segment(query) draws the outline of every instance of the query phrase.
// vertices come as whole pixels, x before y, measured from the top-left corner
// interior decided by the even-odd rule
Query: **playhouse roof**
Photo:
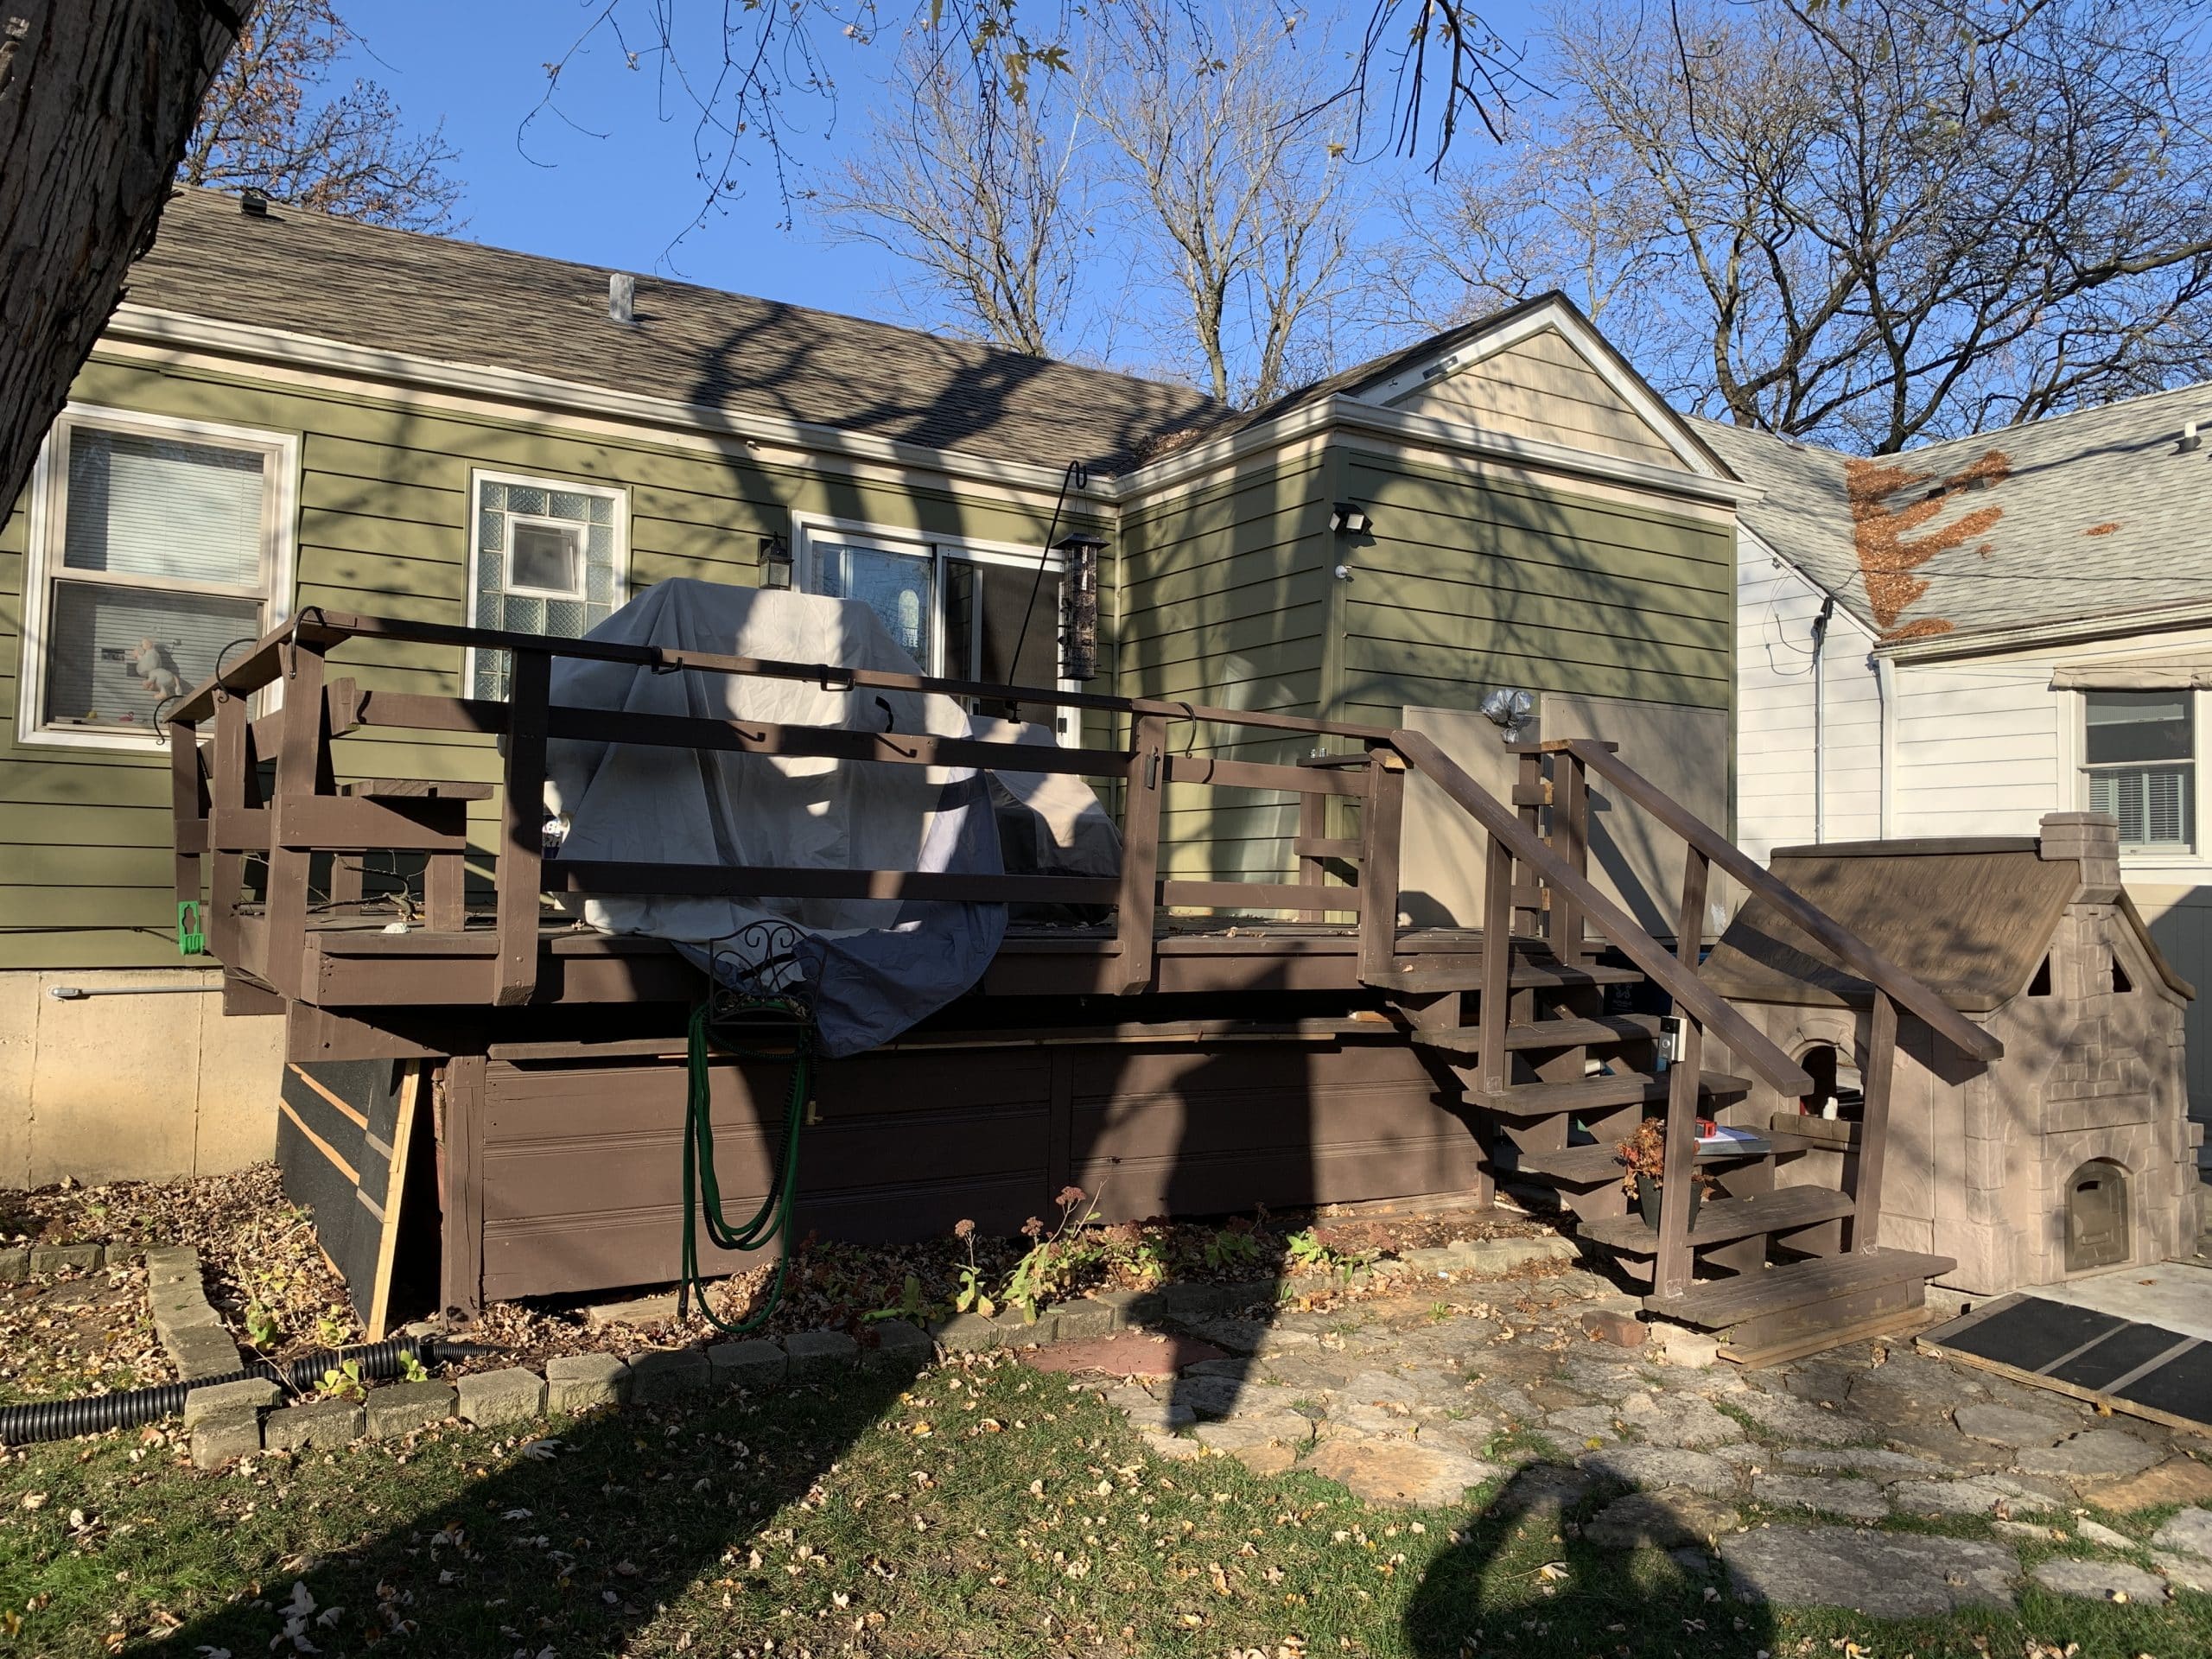
[[[2081,865],[2071,859],[2045,860],[2033,838],[1843,843],[1777,849],[1771,874],[1962,1012],[1988,1012],[2024,991],[2049,950],[2059,920],[2082,888]],[[1864,1001],[1872,990],[1762,897],[1755,894],[1736,916],[1701,969],[1703,976],[1730,998],[1789,1003]],[[2167,985],[2183,996],[2194,993],[2165,963],[2133,906],[2123,897],[2120,908]]]

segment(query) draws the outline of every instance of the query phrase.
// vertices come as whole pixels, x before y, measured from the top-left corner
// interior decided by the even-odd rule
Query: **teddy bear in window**
[[[140,677],[144,690],[163,699],[181,696],[186,687],[167,648],[149,637],[143,638],[132,658],[133,671]]]

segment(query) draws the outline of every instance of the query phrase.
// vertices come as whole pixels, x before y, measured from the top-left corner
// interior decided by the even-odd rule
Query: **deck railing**
[[[543,893],[903,899],[1112,906],[1115,988],[1135,994],[1154,982],[1156,916],[1160,906],[1356,918],[1361,978],[1381,988],[1418,982],[1399,950],[1398,883],[1407,772],[1418,770],[1486,832],[1484,939],[1542,939],[1564,963],[1586,960],[1591,928],[1669,995],[1683,1025],[1666,1103],[1667,1166],[1691,1166],[1704,1036],[1710,1031],[1744,1065],[1787,1096],[1810,1090],[1807,1073],[1697,975],[1713,867],[1771,901],[1873,988],[1849,1249],[1875,1249],[1891,1065],[1900,1007],[1977,1059],[2002,1053],[1996,1039],[1771,875],[1598,741],[1574,738],[1522,747],[1510,804],[1491,794],[1420,733],[1192,704],[403,621],[309,608],[168,712],[178,905],[203,906],[210,950],[289,1000],[315,1001],[307,976],[313,860],[379,850],[423,855],[424,931],[489,945],[479,1001],[518,1007],[538,992]],[[1122,867],[1114,878],[547,861],[542,851],[547,742],[556,738],[865,762],[1071,773],[1119,784]],[[1109,714],[1127,725],[1127,747],[1069,747],[747,721],[636,715],[551,703],[551,665],[557,656],[688,672],[784,678],[836,689],[900,690]],[[408,780],[338,785],[333,741],[370,728],[487,734],[502,740],[491,938],[467,927],[467,804],[492,795],[486,785]],[[1168,785],[1285,791],[1298,798],[1294,882],[1193,880],[1164,877],[1163,801]],[[1684,842],[1684,872],[1674,944],[1658,941],[1593,881],[1587,871],[1591,772]],[[509,652],[513,667],[505,702],[371,690],[328,672],[328,653],[354,639]],[[1293,766],[1176,753],[1170,734],[1190,722],[1346,745]],[[1483,950],[1478,1070],[1487,1088],[1507,1084],[1512,949]],[[1690,1278],[1688,1180],[1666,1181],[1654,1283],[1661,1296],[1680,1294]],[[239,923],[249,856],[266,858],[262,952],[242,965]],[[359,867],[333,875],[323,903],[359,899]],[[1330,836],[1332,800],[1357,805],[1357,835]],[[251,720],[249,699],[276,686],[280,709]],[[264,799],[260,768],[274,759],[274,785]]]

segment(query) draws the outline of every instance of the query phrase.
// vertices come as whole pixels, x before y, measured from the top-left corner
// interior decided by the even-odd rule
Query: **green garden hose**
[[[744,1335],[765,1324],[779,1302],[789,1264],[789,1226],[798,1182],[799,1135],[810,1089],[813,1028],[804,1010],[793,1002],[770,999],[741,1005],[742,1024],[751,1027],[789,1030],[789,1045],[775,1050],[749,1048],[729,1040],[730,1020],[716,1021],[724,1027],[717,1046],[743,1058],[790,1058],[792,1072],[779,1159],[772,1165],[768,1192],[759,1210],[742,1225],[733,1227],[724,1216],[715,1162],[709,1055],[709,1004],[704,1001],[693,1011],[688,1052],[689,1085],[683,1162],[684,1200],[679,1317],[684,1317],[695,1291],[702,1314],[718,1330],[731,1336]],[[715,1313],[699,1274],[696,1233],[702,1212],[708,1237],[718,1249],[753,1253],[785,1240],[766,1299],[759,1311],[741,1323],[728,1323]]]

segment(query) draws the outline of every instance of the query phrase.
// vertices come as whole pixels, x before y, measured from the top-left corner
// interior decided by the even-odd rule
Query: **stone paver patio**
[[[1133,1364],[1105,1389],[1155,1451],[1172,1458],[1233,1456],[1263,1475],[1302,1469],[1376,1503],[1450,1509],[1482,1487],[1492,1514],[1541,1514],[1593,1548],[1668,1549],[1683,1567],[1725,1577],[1738,1600],[1848,1607],[1877,1617],[1939,1614],[1972,1605],[2010,1607],[2024,1586],[2092,1599],[2146,1601],[2212,1583],[2212,1443],[1919,1354],[1907,1339],[1856,1344],[1796,1363],[1750,1373],[1715,1359],[1711,1338],[1659,1324],[1633,1349],[1596,1339],[1586,1315],[1632,1311],[1634,1301],[1594,1274],[1574,1269],[1531,1279],[1425,1275],[1409,1293],[1342,1310],[1191,1319],[1183,1331],[1226,1354],[1182,1367]],[[2189,1505],[2148,1538],[2132,1537],[2088,1517],[2178,1503]],[[1922,1517],[1984,1519],[1989,1538],[1933,1535]],[[2018,1543],[2063,1552],[2024,1569]]]

